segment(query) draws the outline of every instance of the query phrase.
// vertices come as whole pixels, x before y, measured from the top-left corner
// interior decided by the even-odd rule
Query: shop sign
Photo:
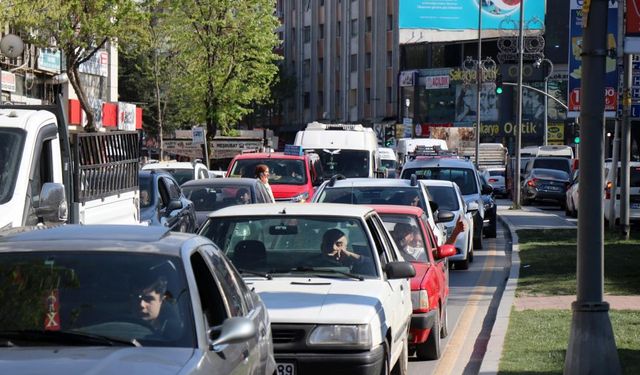
[[[109,52],[101,50],[95,53],[90,59],[83,63],[79,66],[78,70],[83,73],[106,77],[108,76],[109,58]]]
[[[5,71],[1,71],[1,87],[2,91],[13,92],[17,91],[16,90],[16,78],[15,74],[8,72]]]
[[[438,76],[429,76],[425,77],[426,81],[426,86],[425,86],[427,90],[436,89],[448,89],[449,87],[450,81],[450,77],[447,75],[440,75]]]

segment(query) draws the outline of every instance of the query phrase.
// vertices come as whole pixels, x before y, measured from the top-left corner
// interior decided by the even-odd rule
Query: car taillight
[[[611,199],[611,193],[612,181],[607,181],[605,191],[605,199]]]
[[[428,292],[425,290],[422,290],[418,291],[412,291],[411,294],[412,304],[413,310],[425,310],[429,309],[429,299]]]
[[[532,187],[536,187],[536,184],[538,180],[537,178],[533,178],[527,182],[527,185]]]

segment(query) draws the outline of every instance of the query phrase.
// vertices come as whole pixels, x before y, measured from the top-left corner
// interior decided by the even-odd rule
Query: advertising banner
[[[1,87],[2,91],[15,92],[16,90],[16,78],[15,74],[5,71],[0,71]]]
[[[109,58],[109,54],[107,51],[99,50],[88,60],[79,66],[78,70],[83,73],[106,77],[108,76]]]
[[[482,5],[482,29],[486,30],[509,29],[518,29],[520,0],[401,0],[399,6],[399,27],[409,29],[465,30],[466,29],[478,29],[478,21],[479,1]],[[539,29],[544,27],[546,0],[529,0],[524,2],[525,20],[536,19],[540,22],[527,22],[524,28]],[[508,22],[502,22],[507,19],[511,20]]]
[[[570,19],[569,61],[568,100],[569,106],[568,117],[578,117],[580,109],[580,90],[582,74],[581,69],[582,38],[583,32],[583,21],[582,0],[571,0]],[[617,106],[617,90],[618,76],[616,60],[615,56],[612,57],[606,56],[605,85],[605,117],[615,117]],[[608,20],[607,25],[608,29],[607,44],[607,49],[615,49],[617,36],[617,2],[613,3],[609,2]]]
[[[136,107],[134,104],[122,102],[118,102],[118,130],[127,130],[132,131],[136,130]]]
[[[60,73],[61,69],[61,51],[57,49],[43,48],[38,48],[38,54],[37,65],[39,70],[41,70],[56,73]]]
[[[630,36],[640,36],[640,0],[626,0],[626,24],[625,35]]]

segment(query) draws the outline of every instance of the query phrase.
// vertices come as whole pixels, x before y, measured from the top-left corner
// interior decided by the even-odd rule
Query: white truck
[[[139,154],[138,136],[136,132],[82,133],[69,134],[60,99],[57,105],[0,105],[0,213],[0,232],[11,228],[33,226],[41,223],[48,225],[62,223],[101,224],[139,224],[138,160]]]
[[[416,152],[416,147],[427,147],[425,148],[437,147],[441,150],[448,150],[447,144],[445,140],[430,138],[399,138],[397,142],[396,152],[399,164],[404,164],[409,156],[409,154]]]
[[[380,161],[377,153],[378,141],[373,129],[365,127],[360,124],[328,124],[313,122],[308,124],[304,130],[298,131],[293,145],[300,146],[306,151],[317,153],[320,157],[325,179],[329,179],[334,175],[340,174],[346,177],[374,177],[384,175],[383,171],[379,169]]]

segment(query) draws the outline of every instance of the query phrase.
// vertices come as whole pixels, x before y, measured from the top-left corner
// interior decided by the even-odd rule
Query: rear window
[[[564,171],[570,174],[571,170],[570,165],[570,161],[567,159],[557,158],[559,159],[535,159],[533,163],[533,168],[551,169]]]
[[[505,175],[504,171],[500,170],[492,170],[490,171],[489,172],[489,176],[503,176]]]
[[[531,171],[532,175],[533,176],[542,179],[546,179],[550,178],[555,179],[561,179],[568,180],[569,176],[566,172],[557,170],[547,169],[535,169]]]
[[[459,208],[459,204],[457,196],[455,191],[453,187],[439,186],[428,186],[428,190],[431,196],[432,200],[438,204],[438,208],[451,211],[457,211]]]
[[[631,166],[630,169],[630,187],[640,187],[640,166]],[[620,183],[620,168],[618,168],[618,187]]]
[[[402,178],[409,178],[412,174],[416,174],[417,178],[420,179],[443,180],[457,183],[463,195],[477,194],[479,190],[477,184],[474,170],[466,168],[416,168],[414,169],[407,169],[403,171]]]
[[[426,211],[425,203],[418,187],[405,188],[401,187],[351,187],[337,188],[326,188],[322,190],[317,202],[332,203],[369,204],[392,205],[411,205],[419,207]]]

